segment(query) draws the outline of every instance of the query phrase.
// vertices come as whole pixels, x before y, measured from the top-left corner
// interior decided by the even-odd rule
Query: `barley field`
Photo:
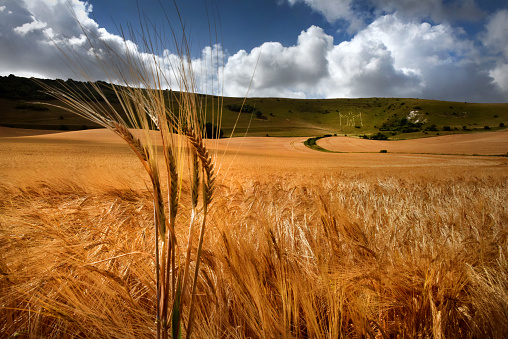
[[[208,208],[206,233],[202,245],[193,311],[193,338],[500,338],[508,335],[508,162],[505,157],[457,155],[402,153],[321,153],[304,147],[301,138],[237,138],[210,143],[209,149],[217,152],[217,176],[214,197]],[[102,130],[42,134],[3,128],[0,135],[0,338],[147,338],[156,336],[157,290],[156,286],[153,190],[133,152],[113,132]],[[190,176],[184,178],[175,226],[176,253],[185,252],[193,210]],[[188,323],[191,314],[184,299],[181,316],[183,325]],[[192,238],[189,258],[197,258],[198,237]],[[506,153],[505,144],[499,144],[498,154]],[[188,266],[194,270],[197,261],[192,259]],[[476,141],[477,152],[483,148]]]

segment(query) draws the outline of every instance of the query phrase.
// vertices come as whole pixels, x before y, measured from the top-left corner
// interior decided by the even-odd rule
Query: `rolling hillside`
[[[407,98],[314,99],[254,98],[247,99],[242,113],[237,112],[242,104],[243,98],[227,98],[223,99],[223,111],[222,128],[225,136],[243,136],[247,132],[247,136],[289,136],[352,135],[375,139],[407,139],[439,135],[503,130],[508,124],[508,103],[490,104],[439,101]],[[34,103],[39,102],[59,105],[57,101],[51,99],[39,90],[39,86],[31,79],[10,76],[0,78],[0,126],[36,129],[75,130],[94,128],[99,127],[82,118],[58,108]],[[218,97],[203,97],[203,103],[207,108],[207,112],[212,112],[212,107],[217,107]],[[107,83],[101,83],[112,103],[121,109],[112,91],[107,91]],[[66,83],[83,89],[83,83],[67,80]],[[238,118],[238,123],[233,133],[233,127]],[[55,84],[55,80],[44,80]]]

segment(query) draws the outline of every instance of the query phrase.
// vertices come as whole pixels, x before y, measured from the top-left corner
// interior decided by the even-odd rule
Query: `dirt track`
[[[462,134],[432,137],[412,140],[388,141],[369,140],[343,137],[331,137],[318,140],[317,144],[322,147],[329,150],[341,152],[378,152],[383,149],[389,152],[406,153],[415,153],[434,154],[495,155],[507,154],[508,150],[508,130],[503,130],[505,131],[473,134]]]

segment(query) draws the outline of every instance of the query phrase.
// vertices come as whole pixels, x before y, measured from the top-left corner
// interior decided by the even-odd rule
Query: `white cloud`
[[[402,96],[461,101],[508,101],[508,26],[508,11],[500,11],[488,22],[483,38],[488,54],[466,36],[462,30],[454,28],[448,23],[432,24],[409,19],[403,14],[389,14],[381,16],[362,29],[350,40],[334,44],[334,38],[319,27],[313,26],[301,32],[295,45],[285,46],[278,42],[267,42],[249,52],[242,50],[229,56],[225,55],[220,45],[203,48],[201,56],[190,61],[195,72],[198,91],[221,93],[219,86],[224,85],[224,95],[245,96],[250,87],[249,96],[294,97],[360,97],[377,96],[398,97]],[[42,77],[80,79],[80,74],[65,66],[65,59],[55,44],[66,51],[78,63],[72,67],[86,72],[92,79],[118,81],[122,76],[130,80],[129,72],[122,60],[134,55],[139,57],[141,68],[145,67],[149,71],[155,61],[166,72],[179,61],[177,56],[166,50],[159,55],[144,53],[142,47],[109,32],[89,17],[92,7],[78,0],[31,0],[27,2],[16,0],[5,0],[5,9],[0,10],[0,74],[32,75]],[[324,11],[335,2],[312,0],[290,0],[303,1]],[[350,1],[343,1],[336,12],[329,11],[330,18],[340,16],[349,11]],[[174,75],[166,73],[174,90],[179,87]],[[97,68],[96,57],[106,62]],[[85,35],[76,18],[90,35]],[[438,0],[428,0],[421,2],[428,4]]]
[[[333,46],[333,39],[317,27],[312,27],[300,35],[297,46],[285,47],[278,43],[266,43],[261,46],[261,55],[250,92],[251,96],[336,97],[400,96],[463,101],[478,101],[501,100],[508,97],[507,92],[503,95],[484,65],[475,61],[477,52],[472,42],[462,35],[462,31],[454,29],[448,24],[435,25],[404,20],[395,15],[385,15],[376,20],[350,40]],[[242,51],[230,57],[225,69],[227,94],[235,95],[244,95],[247,91],[251,76],[259,55],[260,48],[255,48],[249,53]]]
[[[312,25],[307,31],[301,32],[296,46],[285,47],[277,42],[271,42],[265,43],[260,47],[254,49],[249,53],[241,51],[230,57],[225,68],[225,78],[227,95],[244,96],[252,80],[251,95],[274,96],[283,96],[300,97],[302,93],[308,91],[328,73],[327,66],[326,53],[333,47],[333,38],[325,34],[321,28]]]
[[[5,75],[12,73],[19,75],[30,75],[51,78],[72,78],[78,80],[85,80],[90,79],[116,82],[129,81],[134,81],[126,61],[133,56],[139,60],[139,68],[148,70],[153,66],[154,58],[161,65],[165,64],[160,56],[155,56],[141,52],[138,45],[117,35],[111,34],[89,17],[93,7],[85,2],[77,0],[32,0],[28,1],[6,0],[5,8],[12,11],[16,14],[9,17],[5,11],[0,12],[0,21],[4,23],[0,28],[0,42],[2,46],[0,50],[0,74]]]
[[[500,64],[490,71],[489,75],[493,78],[494,78],[495,83],[506,93],[508,93],[508,63],[504,64]]]
[[[396,91],[401,96],[414,96],[420,91],[421,81],[417,70],[406,68],[396,68],[393,54],[381,40],[365,40],[358,36],[349,42],[343,42],[337,46],[329,53],[330,71],[329,77],[322,88],[325,97],[337,97],[388,96]]]
[[[32,17],[32,21],[24,24],[18,27],[14,27],[14,32],[15,32],[23,36],[28,33],[32,32],[33,31],[41,30],[47,26],[46,22],[41,22],[37,20],[33,15]]]

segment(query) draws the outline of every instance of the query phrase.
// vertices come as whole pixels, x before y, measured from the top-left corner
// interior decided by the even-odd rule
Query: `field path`
[[[330,137],[317,140],[318,145],[328,150],[340,152],[377,152],[384,150],[395,153],[439,154],[490,155],[506,155],[508,152],[508,130],[503,131],[472,134],[462,134],[441,136],[410,140],[390,141],[369,140],[346,137]]]

